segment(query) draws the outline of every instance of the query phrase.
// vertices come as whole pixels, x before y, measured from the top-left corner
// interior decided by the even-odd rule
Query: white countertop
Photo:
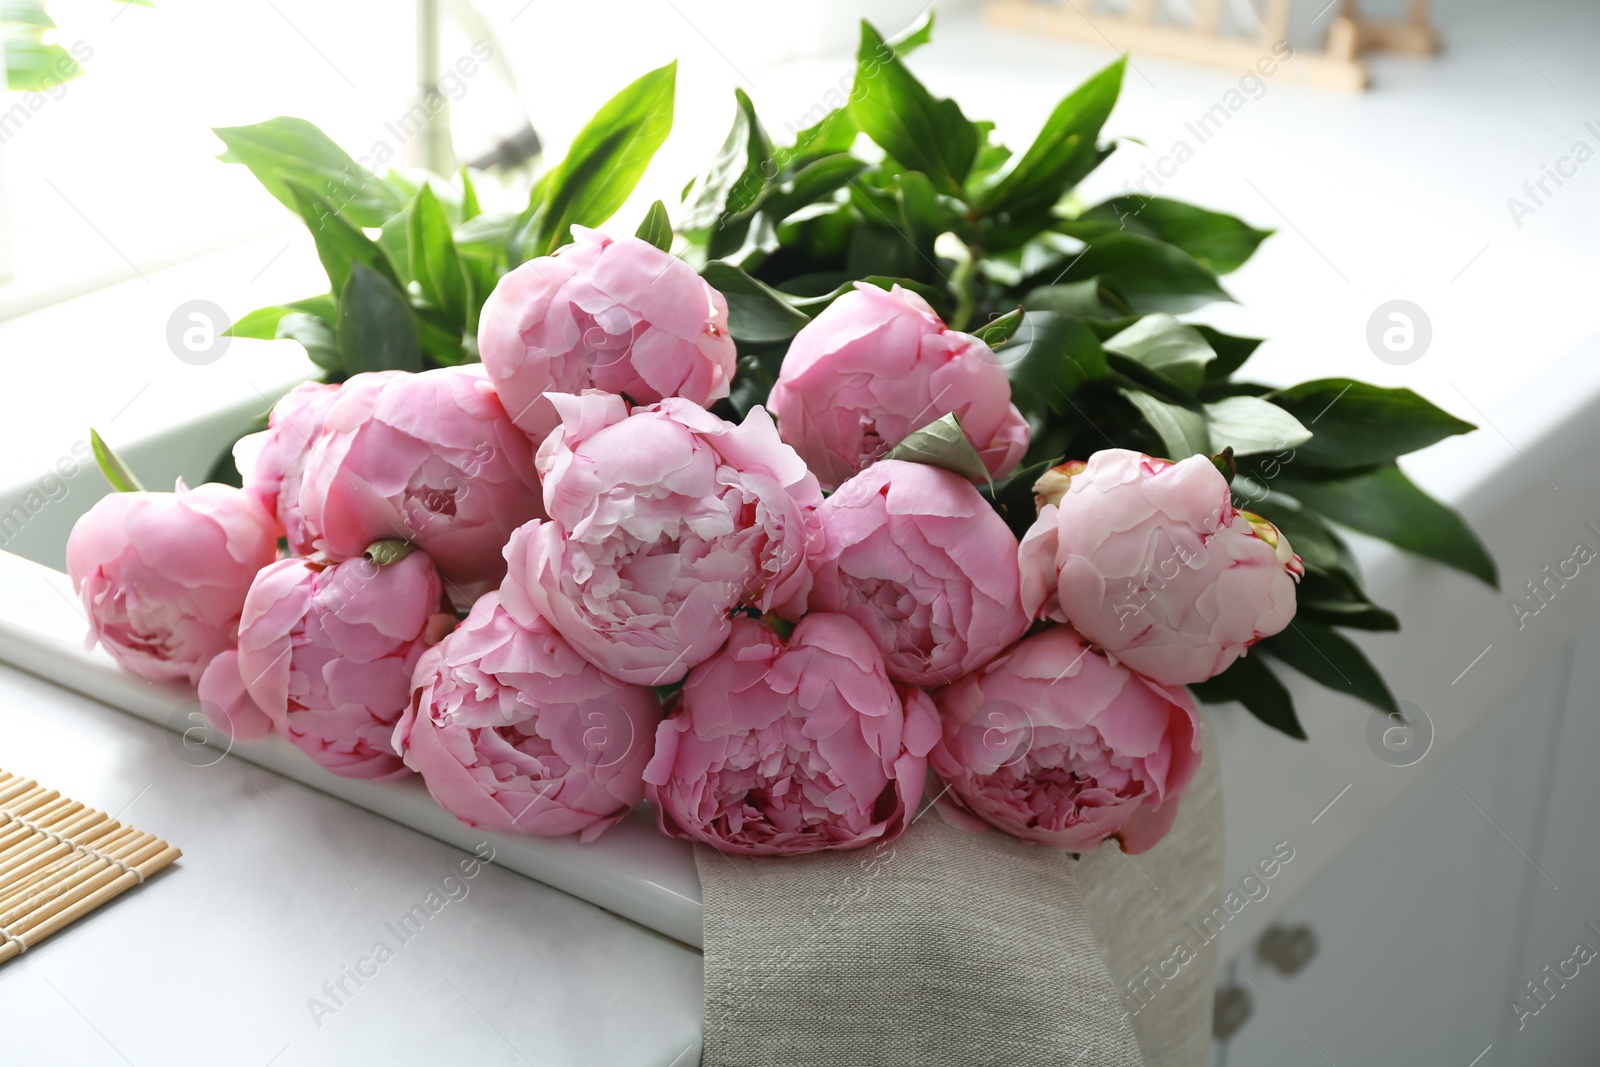
[[[486,869],[438,919],[455,930],[408,947],[319,1031],[304,1003],[461,857],[450,848],[233,759],[201,771],[174,759],[161,730],[7,669],[0,673],[0,763],[113,812],[137,795],[128,817],[187,849],[178,868],[0,969],[0,1029],[43,1063],[161,1062],[213,1062],[218,1046],[237,1051],[230,1061],[287,1064],[347,1061],[379,1048],[390,1062],[669,1063],[697,1039],[700,960],[683,947],[518,876]],[[1504,203],[1580,138],[1600,147],[1585,121],[1600,123],[1600,72],[1586,51],[1600,20],[1591,7],[1444,1],[1435,14],[1448,50],[1434,60],[1374,57],[1374,89],[1360,97],[1271,82],[1160,191],[1281,229],[1228,285],[1244,303],[1211,312],[1217,325],[1272,338],[1250,370],[1268,382],[1340,374],[1411,387],[1486,429],[1406,463],[1425,488],[1462,505],[1496,555],[1509,591],[1568,554],[1584,519],[1600,520],[1594,453],[1600,450],[1600,346],[1588,341],[1600,274],[1600,159],[1589,163],[1518,229]],[[226,270],[179,268],[0,325],[0,352],[12,390],[48,398],[10,419],[0,485],[30,481],[82,434],[82,421],[111,419],[132,438],[207,406],[247,399],[303,371],[298,355],[243,342],[210,368],[179,364],[160,339],[168,311],[203,283],[231,313],[302,290],[316,268],[299,239],[258,281],[251,278],[281,245],[274,237],[226,256]],[[1235,954],[1440,761],[1403,769],[1383,765],[1366,749],[1364,706],[1298,685],[1309,745],[1283,740],[1241,713],[1216,715],[1226,786],[1230,871],[1241,871],[1275,840],[1291,839],[1302,854],[1270,902],[1229,927],[1223,954]],[[1441,754],[1459,745],[1519,682],[1596,615],[1593,592],[1562,599],[1519,633],[1505,599],[1467,578],[1363,543],[1373,596],[1400,611],[1407,632],[1361,640],[1400,695],[1429,711]],[[969,115],[1004,117],[1022,142],[1062,93],[1110,58],[1110,51],[1029,38],[952,17],[915,64],[941,94],[958,97]],[[1108,132],[1141,136],[1157,157],[1238,75],[1138,57]],[[1381,363],[1364,345],[1366,318],[1380,302],[1399,297],[1420,303],[1434,322],[1430,354],[1405,368]],[[62,396],[58,371],[25,354],[58,348],[87,322],[127,323],[124,359],[84,362],[80,395]],[[754,73],[756,102],[771,117],[803,113],[844,66],[818,62]],[[726,108],[680,109],[677,158],[700,158],[722,138]],[[1145,151],[1130,145],[1092,192],[1115,193]],[[641,195],[678,186],[681,170],[660,167]],[[684,63],[722,64],[712,39]],[[424,1014],[401,991],[428,994]]]

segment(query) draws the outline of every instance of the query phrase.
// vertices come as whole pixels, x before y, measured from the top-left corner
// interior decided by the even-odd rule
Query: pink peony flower
[[[445,581],[456,586],[498,581],[505,571],[500,552],[514,528],[543,514],[530,442],[510,421],[481,366],[459,366],[417,373],[389,372],[358,374],[346,381],[325,415],[323,435],[307,460],[297,499],[313,547],[335,561],[360,556],[375,540],[408,540],[429,554]]]
[[[251,698],[240,671],[237,649],[231,648],[217,654],[206,668],[198,682],[198,696],[203,711],[209,721],[230,740],[252,741],[266,737],[272,730],[272,721]]]
[[[463,625],[424,654],[415,671],[412,700],[394,730],[394,744],[408,766],[420,773],[436,801],[467,825],[539,835],[579,833],[586,842],[626,815],[644,796],[643,770],[649,759],[655,727],[661,716],[658,699],[649,688],[621,683],[587,662],[541,617],[524,627],[505,611],[495,593],[478,599]]]
[[[1195,456],[1175,464],[1127,450],[1098,451],[1086,464],[1072,465],[1067,486],[1040,484],[1041,499],[1058,499],[1045,504],[1021,543],[1022,599],[1028,615],[1070,623],[1090,642],[1163,686],[1204,681],[1222,672],[1254,642],[1285,629],[1296,611],[1295,584],[1304,570],[1285,537],[1270,523],[1233,507],[1227,482],[1206,457]]]
[[[758,406],[736,427],[679,398],[631,412],[621,397],[593,392],[580,396],[550,394],[564,425],[541,446],[538,460],[550,520],[531,523],[515,532],[505,550],[510,569],[500,591],[504,608],[525,625],[546,617],[583,657],[623,681],[653,685],[675,682],[721,647],[731,630],[730,611],[739,606],[795,613],[811,583],[805,555],[816,535],[821,491],[797,455],[780,441],[768,415]]]
[[[1029,623],[1020,606],[1016,540],[1006,524],[970,482],[949,471],[918,463],[882,460],[846,481],[821,507],[824,546],[812,556],[813,585],[809,610],[847,614],[872,636],[885,657],[889,677],[896,682],[922,686],[947,684],[983,665],[1023,634]]]
[[[300,484],[307,461],[320,440],[327,411],[339,394],[340,385],[307,381],[278,400],[269,417],[269,429],[240,439],[234,446],[233,455],[246,491],[258,496],[266,510],[278,518],[278,533],[286,538],[291,555],[307,555],[313,551],[310,534],[306,531],[299,500]]]
[[[841,296],[793,338],[768,402],[784,440],[794,446],[829,491],[879,458],[914,431],[953,412],[993,477],[1007,474],[1023,456],[1029,440],[1029,427],[1010,399],[1010,384],[989,346],[971,335],[949,330],[920,296],[897,286],[890,292],[860,281],[855,291]]]
[[[273,520],[254,496],[228,486],[208,483],[190,491],[179,481],[175,493],[113,493],[101,499],[76,522],[66,545],[67,568],[91,626],[90,645],[97,639],[124,666],[149,680],[182,678],[195,683],[214,656],[233,645],[245,596],[257,571],[274,560],[276,545]]]
[[[501,279],[484,306],[479,329],[479,354],[516,424],[540,441],[561,422],[558,413],[542,396],[548,392],[578,393],[592,387],[646,404],[677,395],[703,406],[728,395],[736,359],[725,299],[683,261],[633,236],[613,239],[597,231],[574,226],[574,243],[520,266]]]
[[[928,751],[936,743],[939,726],[931,701],[921,690],[895,687],[886,676],[882,657],[866,632],[844,615],[812,614],[801,620],[786,643],[768,626],[747,618],[737,619],[725,649],[691,672],[668,717],[657,730],[655,753],[644,773],[649,800],[657,807],[663,833],[705,843],[725,852],[749,855],[794,855],[828,849],[851,849],[894,839],[910,824],[923,793]]]
[[[408,704],[411,675],[425,648],[439,640],[455,622],[454,614],[441,611],[442,587],[432,561],[421,552],[414,552],[382,568],[362,556],[336,564],[297,558],[282,560],[263,570],[250,589],[239,632],[237,668],[251,697],[280,732],[321,766],[345,777],[387,779],[407,773],[391,742],[394,724]]]
[[[1127,853],[1145,852],[1164,836],[1176,815],[1179,801],[1201,759],[1198,715],[1185,689],[1161,686],[1117,664],[1081,640],[1069,627],[1057,626],[1024,639],[990,665],[933,694],[943,722],[942,739],[930,756],[930,766],[949,786],[939,809],[950,824],[980,832],[986,823],[1020,839],[1082,851],[1109,837],[1118,837]]]

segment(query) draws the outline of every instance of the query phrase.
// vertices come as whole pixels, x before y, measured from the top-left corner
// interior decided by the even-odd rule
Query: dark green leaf
[[[291,312],[282,317],[277,324],[275,334],[277,338],[294,340],[302,345],[311,361],[324,370],[337,373],[343,369],[338,347],[336,332],[330,322],[314,315],[298,312]]]
[[[294,117],[279,117],[248,126],[214,128],[213,132],[228,146],[219,159],[245,165],[274,197],[303,216],[304,212],[285,179],[297,181],[335,211],[359,227],[378,227],[405,204],[405,197],[356,162],[311,122]]]
[[[978,142],[977,132],[953,100],[934,98],[909,71],[873,27],[863,19],[855,83],[849,108],[855,124],[906,169],[924,172],[940,191],[959,197],[964,193],[962,184],[974,161]]]
[[[1316,622],[1296,619],[1287,629],[1260,642],[1258,647],[1290,665],[1313,680],[1331,689],[1348,694],[1386,712],[1399,712],[1395,699],[1380,675],[1357,646],[1329,627]]]
[[[1018,307],[1012,311],[991,319],[981,327],[972,331],[972,335],[982,341],[992,349],[1005,345],[1017,332],[1024,320],[1024,308]]]
[[[425,183],[418,193],[409,215],[407,234],[411,275],[419,284],[423,294],[450,321],[461,328],[467,323],[467,281],[461,261],[454,244],[450,224],[442,206]]]
[[[1373,631],[1398,631],[1400,627],[1398,618],[1391,612],[1372,604],[1358,601],[1334,600],[1301,600],[1297,607],[1297,618],[1329,625]]]
[[[1155,371],[1191,395],[1197,389],[1204,377],[1205,365],[1214,358],[1214,353],[1201,334],[1195,329],[1166,314],[1152,314],[1140,319],[1104,342],[1105,349],[1128,357]]]
[[[673,239],[673,229],[663,201],[655,200],[643,221],[636,232],[636,236],[664,252],[670,252]]]
[[[1102,159],[1096,140],[1119,95],[1126,59],[1121,57],[1059,102],[1032,145],[995,183],[979,195],[979,210],[987,214],[1006,212],[1014,217],[1047,212]]]
[[[1496,565],[1481,542],[1456,512],[1428,496],[1392,464],[1330,480],[1299,479],[1290,467],[1277,481],[1277,487],[1336,522],[1392,543],[1401,548],[1447,564],[1497,587]]]
[[[736,89],[736,107],[734,124],[717,155],[704,175],[693,184],[682,224],[684,231],[698,231],[716,226],[718,222],[751,206],[764,190],[768,180],[776,173],[771,142],[756,115],[753,104],[742,89]]]
[[[1101,287],[1098,278],[1088,278],[1075,282],[1037,287],[1026,294],[1023,300],[1024,306],[1033,311],[1052,311],[1084,318],[1111,318],[1126,314],[1128,309],[1117,309],[1107,305],[1106,298],[1109,294]]]
[[[116,455],[92,427],[90,431],[92,452],[103,475],[114,490],[120,492],[134,492],[143,491],[143,486],[121,458]]]
[[[1260,658],[1247,655],[1237,660],[1224,672],[1211,680],[1190,686],[1203,701],[1214,704],[1236,699],[1261,721],[1297,740],[1306,740],[1307,736],[1296,715],[1292,699],[1287,690]]]
[[[1369,467],[1428,446],[1448,436],[1469,432],[1476,427],[1443,411],[1407,388],[1384,388],[1340,377],[1307,382],[1272,394],[1269,399],[1311,428],[1314,436],[1297,450],[1297,459],[1319,467],[1332,468]]]
[[[988,472],[981,458],[966,436],[956,416],[952,413],[910,434],[885,455],[885,459],[922,463],[948,470],[972,481],[986,480],[992,486]]]
[[[1290,413],[1275,405],[1257,397],[1240,395],[1204,405],[1213,448],[1232,448],[1236,456],[1281,452],[1302,444],[1311,438],[1310,432]]]
[[[1178,247],[1202,264],[1218,274],[1226,274],[1238,268],[1273,231],[1254,229],[1235,217],[1169,199],[1131,195],[1112,199],[1090,209],[1076,220],[1088,233],[1091,227],[1139,233]]]
[[[1208,326],[1198,325],[1194,327],[1199,331],[1216,354],[1216,358],[1206,365],[1206,378],[1208,382],[1226,379],[1239,369],[1262,342],[1260,339],[1230,336]]]
[[[1171,460],[1180,461],[1196,454],[1210,456],[1213,452],[1205,417],[1189,408],[1166,402],[1146,392],[1137,389],[1121,388],[1117,391],[1138,409],[1143,418],[1159,436]]]
[[[342,293],[350,276],[352,264],[359,264],[381,275],[399,289],[401,285],[392,265],[382,248],[355,226],[338,215],[330,205],[297,180],[285,178],[285,182],[300,214],[310,230],[320,259],[329,278],[333,291]]]
[[[780,222],[796,211],[830,197],[846,185],[866,168],[867,164],[846,154],[836,154],[815,159],[786,180],[774,185],[769,185],[760,199],[750,210],[758,210],[776,223]]]
[[[775,150],[776,162],[783,167],[804,163],[825,156],[849,152],[859,132],[847,105],[827,112],[813,124],[798,131],[793,145]]]
[[[1060,417],[1069,409],[1068,398],[1086,382],[1104,378],[1108,372],[1105,353],[1093,332],[1079,319],[1051,312],[1028,311],[1012,342],[997,350],[996,355],[1011,381],[1013,400],[1024,413],[1047,411]]]
[[[676,61],[640,77],[605,104],[574,140],[565,159],[551,171],[529,242],[532,255],[547,255],[570,241],[572,225],[597,226],[606,221],[627,199],[672,126]]]
[[[788,340],[810,321],[806,313],[796,309],[783,294],[758,281],[737,266],[721,261],[712,261],[702,273],[706,282],[723,295],[729,306],[729,331],[740,342],[768,342]]]
[[[1176,247],[1138,234],[1123,232],[1111,232],[1083,239],[1088,248],[1055,278],[1057,282],[1096,277],[1113,289],[1139,314],[1158,312],[1183,313],[1216,301],[1229,301],[1233,298],[1222,288],[1213,272]]]
[[[422,353],[416,324],[409,305],[396,287],[385,277],[357,262],[353,265],[349,278],[340,295],[337,336],[341,364],[348,374],[386,370],[421,371]]]

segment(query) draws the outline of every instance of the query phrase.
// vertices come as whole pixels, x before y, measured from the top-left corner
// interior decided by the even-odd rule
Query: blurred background
[[[671,204],[723,141],[741,87],[780,144],[848,94],[860,18],[897,34],[928,9],[920,0],[819,0],[799,6],[713,0],[422,0],[418,5],[361,0],[51,1],[44,29],[21,0],[3,0],[10,66],[71,58],[83,76],[0,93],[0,501],[0,517],[55,472],[72,504],[35,510],[0,530],[0,547],[58,567],[70,523],[104,490],[84,447],[90,424],[146,472],[201,472],[240,424],[314,369],[294,342],[235,340],[207,363],[185,359],[170,332],[178,310],[202,300],[226,323],[254,308],[322,293],[326,284],[306,229],[241,167],[222,164],[212,130],[289,114],[311,120],[368,166],[490,164],[484,199],[519,208],[541,158],[553,159],[601,103],[645,70],[679,60],[675,129],[615,225],[630,232],[655,198]],[[909,61],[925,83],[1022,146],[1062,95],[1131,45],[1132,64],[1106,134],[1128,139],[1082,190],[1088,203],[1132,188],[1223,210],[1278,233],[1226,284],[1239,302],[1208,307],[1192,318],[1268,340],[1248,368],[1267,384],[1341,374],[1412,388],[1483,429],[1491,451],[1520,456],[1528,434],[1575,415],[1572,400],[1595,365],[1595,293],[1600,290],[1600,6],[1589,0],[1440,0],[1423,12],[1407,0],[1225,0],[944,1],[932,42]],[[1220,985],[1216,1064],[1600,1064],[1600,973],[1574,961],[1576,943],[1600,947],[1600,860],[1594,831],[1600,638],[1542,647],[1503,713],[1458,734],[1384,815],[1347,834],[1269,940],[1234,938]],[[1396,361],[1368,341],[1375,314],[1405,300],[1427,351]],[[1415,469],[1444,498],[1475,483],[1479,449],[1434,448]],[[409,125],[406,116],[427,84],[449,99],[448,121]],[[1279,28],[1294,53],[1260,72],[1262,24]],[[1335,23],[1358,18],[1377,24],[1344,56]],[[1266,783],[1298,773],[1289,755],[1280,766],[1228,766]],[[1233,50],[1177,31],[1210,16]],[[1230,839],[1230,870],[1271,846]],[[1557,486],[1566,475],[1530,460],[1520,477]],[[1396,27],[1421,25],[1439,45],[1432,53]],[[1598,605],[1596,588],[1580,586],[1564,603]],[[1549,538],[1565,559],[1572,539],[1564,529]]]

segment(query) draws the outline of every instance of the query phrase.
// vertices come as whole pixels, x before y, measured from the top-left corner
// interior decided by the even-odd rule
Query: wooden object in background
[[[179,858],[181,851],[163,840],[125,825],[33,781],[0,770],[0,963],[19,954]]]
[[[1109,43],[1119,51],[1139,52],[1246,70],[1264,59],[1274,60],[1276,76],[1344,90],[1361,90],[1368,84],[1367,70],[1358,53],[1365,50],[1386,50],[1425,55],[1437,50],[1437,39],[1426,19],[1427,0],[1411,0],[1406,20],[1364,20],[1359,13],[1357,0],[1330,0],[1340,4],[1339,14],[1330,22],[1325,50],[1295,49],[1291,58],[1284,59],[1280,50],[1289,33],[1291,0],[1265,0],[1257,33],[1224,33],[1221,27],[1221,0],[1194,0],[1192,23],[1156,21],[1150,0],[1130,0],[1126,15],[1090,10],[1090,0],[988,0],[984,11],[991,22],[1010,27],[1043,32],[1090,43]]]

